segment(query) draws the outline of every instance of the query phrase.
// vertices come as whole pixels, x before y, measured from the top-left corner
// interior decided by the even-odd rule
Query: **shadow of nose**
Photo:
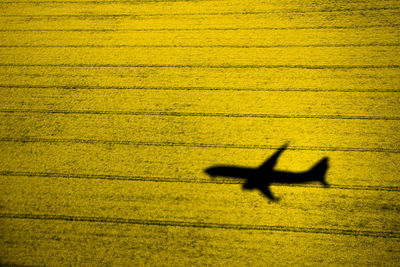
[[[205,173],[210,176],[213,177],[217,176],[211,171],[213,170],[207,169],[203,171],[205,172],[203,173]]]

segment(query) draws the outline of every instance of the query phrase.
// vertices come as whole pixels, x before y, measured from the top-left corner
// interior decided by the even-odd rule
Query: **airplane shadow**
[[[329,186],[325,179],[326,173],[329,167],[327,156],[323,158],[307,171],[301,172],[290,172],[273,170],[281,153],[287,148],[288,144],[285,144],[259,167],[257,168],[250,168],[224,165],[214,166],[204,170],[210,177],[228,177],[244,179],[243,190],[250,190],[257,189],[261,191],[266,197],[272,201],[278,201],[280,198],[275,197],[270,190],[269,186],[274,183],[287,184],[296,184],[307,183],[316,181],[327,187]]]

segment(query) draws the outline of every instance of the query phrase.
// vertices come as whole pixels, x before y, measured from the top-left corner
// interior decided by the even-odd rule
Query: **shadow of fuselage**
[[[212,177],[220,176],[244,179],[247,181],[243,185],[243,189],[251,190],[252,189],[258,189],[267,197],[271,200],[279,200],[275,198],[269,189],[270,184],[275,183],[288,184],[305,183],[317,181],[325,186],[329,186],[325,179],[326,172],[329,167],[328,162],[328,158],[324,158],[314,165],[310,170],[302,172],[295,172],[277,171],[273,169],[281,153],[286,149],[287,145],[284,145],[272,156],[259,167],[257,168],[252,168],[232,166],[216,166],[205,169],[205,172]]]

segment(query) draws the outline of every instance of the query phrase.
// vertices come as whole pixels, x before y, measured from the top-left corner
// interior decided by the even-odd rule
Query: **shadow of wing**
[[[273,201],[278,201],[279,199],[274,197],[274,196],[270,190],[268,185],[267,187],[259,188],[262,193],[268,198]]]
[[[286,143],[268,159],[259,167],[260,170],[271,171],[274,167],[276,164],[279,157],[283,151],[287,148],[288,144],[289,143]]]

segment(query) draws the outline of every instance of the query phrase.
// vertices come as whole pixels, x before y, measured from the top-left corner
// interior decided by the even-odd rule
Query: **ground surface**
[[[309,264],[396,265],[400,260],[400,104],[400,1],[83,1],[39,1],[4,1],[0,3],[0,231],[0,263],[8,264],[42,266],[79,265],[186,265],[217,265],[236,266]],[[277,185],[270,187],[281,202],[271,203],[257,192],[242,191],[240,180],[209,178],[202,170],[215,164],[257,166],[288,140],[290,144],[278,162],[277,169],[292,171],[305,171],[324,156],[331,160],[326,179],[332,186],[328,189],[316,184],[291,186]]]

